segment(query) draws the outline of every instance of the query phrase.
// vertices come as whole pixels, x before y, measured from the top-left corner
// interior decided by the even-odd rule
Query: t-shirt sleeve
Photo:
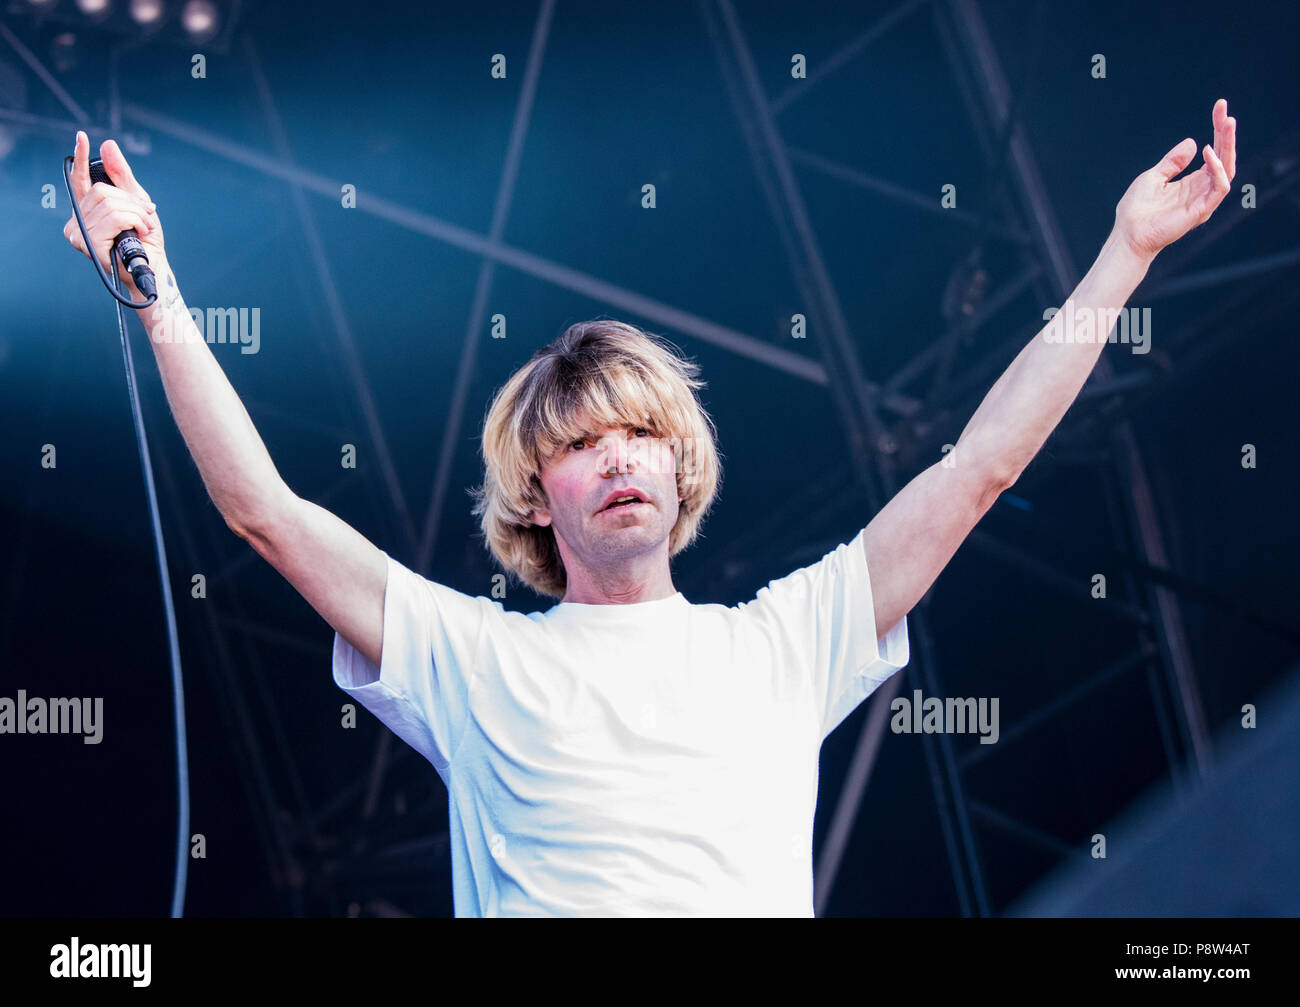
[[[377,668],[337,632],[334,639],[332,661],[334,682],[433,764],[444,780],[468,721],[470,692],[487,621],[494,603],[484,597],[472,597],[420,576],[386,554],[387,568],[381,665]]]
[[[911,656],[905,615],[878,642],[871,585],[863,543],[864,529],[851,541],[837,547],[819,561],[761,587],[755,599],[740,606],[763,625],[789,665],[781,674],[800,676],[809,684],[823,739],[884,681],[907,665]]]

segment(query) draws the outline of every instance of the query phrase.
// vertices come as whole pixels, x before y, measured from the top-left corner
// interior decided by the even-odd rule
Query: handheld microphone
[[[131,228],[120,233],[115,240],[114,245],[122,262],[132,277],[136,286],[145,297],[156,297],[157,291],[155,276],[150,266],[145,249],[135,229]],[[102,160],[97,158],[89,162],[89,176],[92,183],[103,182],[109,185],[114,185],[103,165]]]

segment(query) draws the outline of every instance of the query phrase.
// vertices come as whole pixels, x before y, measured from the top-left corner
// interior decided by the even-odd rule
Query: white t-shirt
[[[382,664],[379,670],[336,633],[333,654],[333,680],[432,763],[448,789],[454,905],[457,916],[584,915],[813,916],[811,843],[821,741],[870,693],[910,660],[906,618],[900,619],[878,645],[861,532],[817,562],[770,583],[743,605],[690,604],[680,592],[662,600],[622,605],[559,603],[544,612],[523,614],[429,581],[388,557]]]

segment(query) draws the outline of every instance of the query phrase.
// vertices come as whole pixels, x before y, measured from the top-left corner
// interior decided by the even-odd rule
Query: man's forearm
[[[203,479],[207,491],[229,526],[243,537],[258,528],[290,494],[243,405],[189,313],[169,263],[165,259],[155,266],[159,298],[152,306],[136,311],[149,335],[171,411]]]
[[[987,470],[999,485],[1012,485],[1040,449],[1078,395],[1107,342],[1108,331],[1105,320],[1094,326],[1091,341],[1077,341],[1086,315],[1080,309],[1089,309],[1097,320],[1112,318],[1124,306],[1146,273],[1152,259],[1136,254],[1113,230],[1094,263],[1067,302],[1020,353],[993,386],[964,429],[956,446],[957,465],[974,464]]]

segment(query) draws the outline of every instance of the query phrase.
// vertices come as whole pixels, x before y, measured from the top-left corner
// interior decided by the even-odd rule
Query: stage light
[[[130,11],[132,18],[141,25],[150,25],[155,23],[161,18],[163,11],[163,5],[162,0],[131,0]]]
[[[218,15],[216,7],[208,0],[188,0],[182,9],[181,17],[182,25],[194,40],[201,41],[216,34],[218,26]]]
[[[244,5],[238,0],[223,3],[218,0],[0,0],[0,11],[26,11],[35,22],[57,26],[56,30],[77,32],[82,37],[80,45],[88,51],[109,37],[127,45],[146,42],[180,46],[194,52],[194,47],[201,44],[214,53],[227,54]]]

